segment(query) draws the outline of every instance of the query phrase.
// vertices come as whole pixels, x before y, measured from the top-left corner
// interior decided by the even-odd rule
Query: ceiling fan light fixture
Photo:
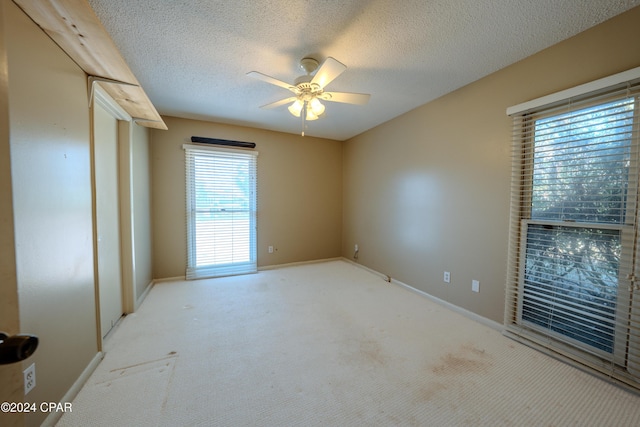
[[[315,114],[314,114],[312,110],[308,108],[307,111],[306,116],[306,120],[309,121],[313,121],[318,119],[319,117]]]
[[[288,90],[294,94],[289,97],[264,105],[260,108],[274,108],[284,106],[293,101],[288,107],[290,113],[301,120],[302,126],[301,136],[305,135],[306,121],[313,121],[324,116],[325,106],[321,101],[327,101],[363,105],[368,102],[370,95],[350,92],[325,92],[325,87],[347,69],[345,65],[331,57],[325,58],[321,65],[314,58],[306,57],[300,61],[300,65],[306,74],[295,79],[295,83],[291,84],[256,71],[248,72],[249,76]]]
[[[298,99],[292,103],[288,108],[289,112],[294,116],[299,118],[303,107],[303,102]]]
[[[325,110],[325,106],[322,104],[318,98],[314,97],[310,102],[308,108],[312,111],[314,115],[318,117],[322,115],[323,114]]]

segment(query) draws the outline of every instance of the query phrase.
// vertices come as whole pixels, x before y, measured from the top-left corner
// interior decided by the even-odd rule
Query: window
[[[513,160],[510,247],[505,318],[506,333],[526,339],[607,373],[625,382],[639,387],[638,364],[640,357],[640,322],[637,316],[640,306],[635,279],[637,264],[638,220],[638,146],[640,70],[635,69],[635,80],[612,83],[610,78],[541,99],[514,108]],[[628,78],[629,72],[620,75]]]
[[[257,271],[256,218],[256,164],[257,152],[185,145],[187,196],[187,238],[188,242],[187,279],[222,276],[248,273]]]

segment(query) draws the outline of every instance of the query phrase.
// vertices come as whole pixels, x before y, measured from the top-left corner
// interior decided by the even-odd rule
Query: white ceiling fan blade
[[[270,109],[275,108],[280,106],[283,105],[294,102],[297,98],[295,97],[290,97],[281,100],[264,105],[259,108]]]
[[[327,57],[320,67],[317,71],[310,83],[313,84],[318,84],[322,88],[326,87],[326,86],[348,68],[343,64],[331,57]]]
[[[256,71],[248,72],[247,76],[272,84],[292,91],[296,90],[294,86],[290,84],[272,77]]]
[[[345,92],[324,92],[321,97],[324,100],[332,102],[349,103],[349,104],[364,105],[368,103],[371,96],[370,94],[355,93]]]

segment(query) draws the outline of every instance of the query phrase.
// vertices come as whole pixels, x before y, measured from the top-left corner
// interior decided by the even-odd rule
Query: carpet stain
[[[383,365],[385,364],[385,358],[379,343],[373,340],[367,339],[359,342],[359,354],[361,358],[364,363],[375,363]]]
[[[430,385],[426,387],[422,387],[417,390],[417,400],[423,402],[428,402],[432,400],[439,394],[447,389],[447,385],[437,382]]]
[[[437,375],[452,375],[476,373],[486,373],[493,365],[491,357],[482,349],[477,348],[472,344],[463,344],[456,353],[449,352],[441,357],[439,363],[431,368],[432,372]]]
[[[328,322],[333,330],[337,331],[336,341],[342,343],[341,359],[346,363],[351,365],[364,366],[379,365],[384,367],[387,363],[387,358],[384,349],[381,344],[376,338],[377,333],[370,328],[366,330],[353,326],[358,324],[347,311],[336,309],[329,314],[324,313]]]
[[[465,344],[461,346],[462,351],[480,356],[485,356],[485,351],[484,349],[480,349],[476,347],[472,344]]]

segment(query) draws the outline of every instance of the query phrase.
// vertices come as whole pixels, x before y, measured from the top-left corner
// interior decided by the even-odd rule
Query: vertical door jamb
[[[131,299],[134,291],[133,282],[132,234],[131,223],[131,138],[130,125],[133,119],[100,87],[100,83],[89,80],[89,87],[91,134],[91,174],[93,201],[94,272],[95,280],[95,286],[96,324],[99,350],[103,352],[103,335],[101,325],[100,300],[99,295],[98,252],[97,247],[98,243],[95,167],[95,157],[94,108],[97,103],[115,118],[118,124],[117,134],[118,162],[118,195],[119,207],[120,255],[122,292],[122,309],[125,314],[132,312]]]

